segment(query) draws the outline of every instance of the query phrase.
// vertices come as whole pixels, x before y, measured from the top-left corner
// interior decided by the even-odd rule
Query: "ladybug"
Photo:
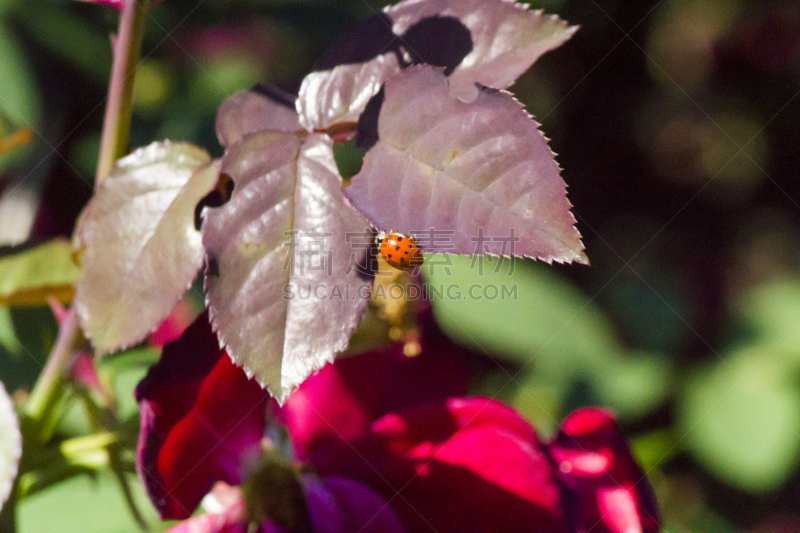
[[[401,270],[410,270],[422,265],[423,261],[423,256],[421,251],[413,237],[392,230],[387,233],[382,231],[377,235],[376,240],[379,244],[380,253],[386,262],[390,265]]]

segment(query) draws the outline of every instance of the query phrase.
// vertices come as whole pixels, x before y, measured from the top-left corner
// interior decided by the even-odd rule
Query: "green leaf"
[[[37,124],[41,111],[40,97],[32,69],[27,60],[20,45],[7,24],[0,24],[0,96],[0,137],[6,137],[12,134],[21,127],[33,126]],[[17,149],[12,151],[7,155],[0,155],[0,170],[6,169],[26,153],[28,149]]]
[[[15,333],[10,309],[6,307],[0,307],[0,351],[16,353],[23,349]]]
[[[21,501],[18,507],[19,533],[35,533],[47,531],[69,532],[88,531],[95,533],[128,533],[140,530],[128,509],[118,483],[110,472],[97,476],[96,481],[84,476],[73,478]],[[149,502],[140,483],[131,475],[134,500],[145,513],[145,517],[148,522],[156,525],[154,531],[164,531],[170,523],[159,523],[155,510]]]
[[[622,421],[639,418],[647,414],[666,399],[670,393],[673,380],[674,370],[668,360],[655,354],[644,352],[632,352],[603,366],[592,377],[593,386],[598,394],[601,404],[613,408]]]
[[[772,353],[785,357],[796,364],[800,362],[800,330],[797,326],[800,321],[800,280],[790,279],[757,286],[744,294],[734,304],[742,330],[748,335],[748,341],[769,349]]]
[[[264,79],[261,63],[254,57],[242,54],[237,54],[223,57],[213,58],[203,63],[198,70],[194,71],[189,83],[186,97],[195,113],[213,114],[224,100],[241,88],[253,86]]]
[[[431,297],[437,319],[446,332],[456,340],[492,354],[503,355],[525,364],[531,363],[544,379],[561,381],[589,375],[599,369],[621,350],[606,319],[587,297],[556,273],[552,266],[516,260],[512,274],[509,260],[505,260],[497,273],[497,259],[426,255],[424,270],[430,290],[437,292]]]
[[[108,36],[97,27],[89,24],[62,6],[52,2],[38,2],[35,9],[31,9],[27,2],[18,2],[19,9],[14,9],[12,14],[15,22],[19,23],[30,37],[75,68],[92,80],[106,85],[111,68],[112,53]]]
[[[673,432],[669,429],[659,429],[643,434],[639,435],[631,439],[630,443],[633,455],[636,460],[648,475],[655,472],[658,468],[673,457],[680,448],[676,444],[676,440]]]
[[[58,325],[49,307],[0,307],[0,379],[11,393],[19,389],[30,390],[40,372],[57,336]]]
[[[552,435],[558,430],[563,407],[565,387],[557,387],[540,379],[534,375],[528,375],[520,383],[510,403],[516,409],[532,424],[541,435]],[[497,375],[505,376],[504,372]]]
[[[35,124],[40,114],[38,91],[32,70],[18,41],[12,33],[7,24],[0,24],[0,93],[3,97],[0,101],[0,112],[18,126]],[[10,134],[0,129],[0,133]]]
[[[793,381],[795,376],[789,372],[783,362],[762,349],[748,348],[727,355],[723,362],[703,372],[694,372],[679,403],[678,428],[692,454],[720,479],[740,489],[756,493],[777,489],[793,471],[800,461],[800,432],[796,429],[800,417],[800,393]]]
[[[72,287],[81,272],[72,260],[70,243],[60,238],[10,256],[0,258],[0,306],[42,306],[47,304],[47,298],[50,294],[63,303],[71,302],[74,292]]]

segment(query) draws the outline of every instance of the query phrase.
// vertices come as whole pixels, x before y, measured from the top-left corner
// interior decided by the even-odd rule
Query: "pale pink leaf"
[[[333,360],[336,353],[345,349],[366,305],[369,284],[359,276],[358,264],[367,250],[352,243],[363,243],[370,230],[368,222],[348,204],[341,192],[342,181],[333,158],[331,141],[326,135],[312,134],[304,140],[295,135],[268,131],[248,136],[228,149],[222,163],[222,170],[233,178],[235,186],[231,200],[223,206],[206,212],[202,234],[209,265],[206,275],[207,300],[213,326],[232,359],[280,401],[314,371]]]
[[[335,123],[355,120],[364,109],[369,98],[378,92],[381,85],[403,67],[422,63],[444,67],[451,80],[452,93],[469,102],[477,96],[476,83],[493,88],[507,88],[543,54],[563,44],[577,29],[559,18],[508,0],[405,0],[368,19],[351,35],[323,59],[326,66],[338,60],[339,66],[325,68],[311,73],[304,80],[296,103],[301,124],[309,130],[326,128]]]
[[[225,100],[218,110],[216,121],[216,131],[218,139],[221,145],[226,146],[232,145],[246,135],[264,130],[273,130],[287,132],[293,132],[301,129],[296,111],[254,91],[242,90]]]
[[[194,228],[194,211],[197,204],[215,185],[218,175],[217,166],[204,150],[186,143],[159,142],[140,149],[120,160],[94,196],[81,218],[75,234],[75,242],[83,254],[83,268],[77,284],[74,302],[85,334],[91,339],[98,354],[107,353],[139,342],[159,326],[190,286],[203,261],[201,234]]]
[[[322,130],[336,123],[357,121],[359,116],[372,96],[377,93],[384,81],[401,70],[396,57],[390,53],[378,56],[365,63],[339,65],[331,70],[313,72],[306,76],[302,83],[296,105],[302,126],[309,130]]]
[[[378,140],[365,156],[362,169],[344,192],[355,207],[361,211],[380,229],[414,234],[425,251],[461,254],[485,254],[532,257],[551,262],[587,262],[566,194],[566,188],[553,154],[537,124],[511,95],[502,91],[482,90],[474,101],[466,103],[449,94],[447,78],[437,69],[415,65],[386,82],[384,99],[378,118]],[[438,233],[432,240],[430,229]]]
[[[489,87],[501,89],[507,88],[543,54],[563,44],[577,30],[577,26],[570,26],[555,15],[545,15],[542,10],[530,10],[528,6],[509,0],[408,0],[386,10],[394,23],[392,30],[397,35],[402,35],[421,20],[428,17],[453,17],[462,22],[469,30],[472,40],[472,49],[450,75],[451,92],[468,102],[477,96],[476,83]]]

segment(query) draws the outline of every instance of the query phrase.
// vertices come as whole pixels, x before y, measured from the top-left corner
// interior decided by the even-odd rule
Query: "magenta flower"
[[[352,533],[358,531],[362,533],[404,533],[404,529],[397,517],[381,498],[368,488],[350,479],[332,478],[321,480],[312,475],[303,475],[300,480],[306,502],[309,522],[298,527],[283,527],[272,521],[264,521],[257,530],[260,533],[290,533],[294,531],[312,531],[316,533]],[[249,527],[250,522],[244,501],[240,496],[222,512],[215,514],[205,514],[185,521],[170,530],[169,533],[253,533]]]
[[[187,518],[216,481],[244,486],[245,499],[219,515],[205,515],[183,523],[173,531],[193,531],[189,525],[204,525],[203,532],[247,531],[248,524],[257,521],[264,532],[292,531],[284,512],[288,506],[314,531],[499,532],[504,531],[649,533],[658,531],[657,508],[650,488],[610,413],[599,409],[582,409],[569,417],[551,443],[541,442],[533,428],[511,408],[488,398],[462,398],[468,388],[464,349],[453,344],[438,329],[428,312],[420,316],[422,353],[413,359],[402,355],[402,346],[397,344],[337,361],[306,381],[280,409],[221,352],[204,314],[179,340],[166,346],[161,360],[136,390],[143,411],[138,465],[149,494],[164,518]],[[274,483],[273,469],[261,445],[266,427],[285,424],[294,450],[294,460],[303,466],[286,467],[300,495],[297,503],[275,507],[273,495],[289,493]]]

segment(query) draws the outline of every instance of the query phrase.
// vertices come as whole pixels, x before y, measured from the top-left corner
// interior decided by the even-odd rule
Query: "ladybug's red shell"
[[[379,235],[380,252],[385,261],[392,266],[402,270],[409,270],[421,266],[423,262],[423,256],[421,251],[412,237],[395,231],[391,231],[385,234]]]

